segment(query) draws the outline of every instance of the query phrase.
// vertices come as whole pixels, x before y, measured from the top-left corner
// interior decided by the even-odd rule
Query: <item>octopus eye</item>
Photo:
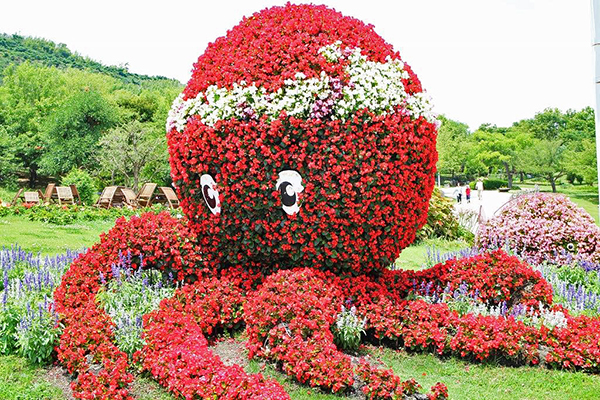
[[[298,198],[298,194],[302,192],[305,189],[302,185],[302,177],[297,171],[289,170],[284,170],[279,173],[279,177],[276,184],[276,188],[280,193],[282,204],[282,209],[289,215],[295,214],[299,211]]]
[[[208,174],[203,174],[200,178],[201,187],[203,196],[206,204],[211,212],[215,215],[221,213],[221,205],[218,192],[216,183],[212,177]]]

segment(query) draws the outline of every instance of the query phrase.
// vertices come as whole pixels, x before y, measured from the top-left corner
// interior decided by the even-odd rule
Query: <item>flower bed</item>
[[[225,270],[217,277],[204,277],[179,289],[172,298],[162,301],[159,308],[144,317],[144,347],[133,356],[150,373],[169,390],[184,397],[253,398],[289,398],[279,385],[260,376],[247,375],[238,367],[226,367],[207,347],[207,339],[213,334],[240,327],[246,291],[235,284],[239,271],[235,269],[230,272],[234,278],[229,279]],[[336,349],[331,328],[343,300],[339,278],[308,269],[296,271],[284,271],[269,278],[252,296],[245,309],[250,351],[253,356],[262,356],[280,363],[284,371],[304,383],[336,392],[349,389],[354,382],[355,370],[348,356]],[[144,219],[119,220],[116,225],[100,242],[74,262],[55,293],[58,312],[65,327],[57,349],[59,359],[77,379],[72,386],[76,398],[129,399],[130,395],[127,388],[133,377],[128,370],[128,355],[115,346],[114,323],[96,300],[96,294],[101,288],[103,280],[110,280],[115,271],[114,264],[123,258],[122,238],[145,235],[149,243],[169,226],[182,222],[158,215],[154,224],[143,224]],[[152,256],[143,257],[138,264],[131,261],[141,257],[137,254],[128,259],[131,266],[151,266],[157,269],[163,265]],[[367,386],[383,379],[379,372],[366,375],[363,371],[361,376]],[[189,238],[176,235],[176,240],[185,243]],[[130,242],[134,247],[126,251],[135,255],[135,242]],[[168,242],[172,248],[180,248],[176,243]],[[266,337],[268,350],[261,343]],[[175,369],[180,372],[174,376],[170,372]]]
[[[504,208],[498,215],[479,227],[476,240],[477,245],[486,248],[492,248],[507,245],[511,248],[517,250],[522,256],[530,258],[531,262],[538,264],[547,260],[565,264],[570,263],[574,258],[587,261],[600,262],[600,229],[589,214],[577,206],[563,195],[537,193],[519,197]]]
[[[444,291],[453,291],[466,284],[469,293],[488,305],[498,305],[504,302],[509,308],[516,303],[527,306],[548,305],[552,303],[552,288],[542,277],[541,273],[534,270],[527,264],[515,256],[511,256],[502,250],[495,250],[460,259],[451,259],[440,263],[431,268],[418,271],[394,271],[387,274],[395,283],[389,287],[403,297],[411,291],[427,291],[426,295],[440,294]]]
[[[72,205],[58,205],[54,204],[44,205],[36,205],[29,203],[23,203],[15,206],[6,206],[0,207],[0,217],[15,215],[22,216],[32,221],[38,221],[51,224],[66,225],[86,221],[113,220],[120,217],[129,217],[135,215],[140,215],[149,212],[158,213],[164,211],[169,211],[176,215],[181,215],[181,211],[172,209],[168,210],[164,207],[160,205],[156,205],[149,207],[134,209],[125,207],[121,208],[111,208],[107,209],[90,206]]]
[[[162,301],[160,308],[145,317],[144,348],[134,356],[157,380],[175,393],[185,396],[213,394],[243,398],[238,389],[243,388],[250,393],[271,393],[274,398],[287,398],[282,389],[272,382],[246,374],[237,367],[226,367],[207,347],[207,341],[215,334],[240,328],[245,323],[249,338],[248,345],[251,356],[269,359],[300,382],[334,392],[351,392],[357,383],[372,398],[385,398],[383,393],[409,393],[413,386],[377,369],[356,366],[349,355],[339,350],[335,343],[332,328],[341,314],[342,306],[351,304],[360,318],[365,318],[366,337],[414,350],[427,351],[475,360],[497,359],[512,365],[546,365],[597,372],[600,364],[599,319],[585,316],[571,316],[566,310],[556,307],[517,316],[514,311],[536,300],[551,307],[552,300],[544,279],[525,264],[499,250],[444,262],[419,272],[388,271],[381,275],[341,277],[311,269],[283,271],[266,278],[257,290],[241,286],[241,269],[223,270],[212,277],[207,274],[179,289],[173,297]],[[110,265],[123,257],[123,250],[131,253],[132,266],[141,265],[158,269],[176,262],[177,258],[162,258],[171,262],[164,264],[151,255],[136,264],[136,241],[130,241],[131,249],[122,247],[123,238],[145,235],[148,243],[165,232],[178,232],[172,228],[183,222],[159,214],[148,224],[141,223],[144,219],[121,220],[100,242],[74,262],[55,293],[56,306],[65,327],[57,350],[60,361],[79,377],[73,386],[76,397],[129,398],[127,387],[132,378],[127,354],[115,347],[114,325],[107,313],[98,306],[95,295],[102,286],[102,279],[110,280],[114,270]],[[432,281],[454,285],[460,279],[477,285],[479,296],[472,298],[484,307],[478,311],[459,312],[446,303],[432,303],[432,296],[411,301],[425,282]],[[191,237],[174,234],[172,241],[165,241],[171,249],[180,249]],[[503,315],[486,314],[486,307],[495,307],[500,302],[512,304]],[[444,392],[439,385],[429,396],[442,396]],[[501,290],[505,286],[520,294],[518,298]],[[182,373],[174,377],[166,372],[178,367]],[[211,380],[215,373],[225,381]],[[488,271],[488,277],[482,280],[482,271]]]

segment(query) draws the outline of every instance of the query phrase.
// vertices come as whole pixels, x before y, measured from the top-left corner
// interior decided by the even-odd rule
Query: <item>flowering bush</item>
[[[171,280],[195,280],[202,271],[197,268],[202,256],[196,242],[194,234],[189,230],[184,221],[176,218],[164,211],[158,214],[146,213],[139,216],[133,216],[128,220],[122,217],[118,219],[109,234],[102,234],[98,250],[107,258],[109,265],[119,262],[121,255],[127,255],[132,258],[132,268],[137,268],[143,263],[146,268],[160,270],[166,277],[171,276]]]
[[[78,254],[77,252],[68,252],[64,255],[43,258],[39,255],[26,252],[16,246],[9,249],[4,248],[0,249],[0,273],[2,277],[0,288],[0,354],[19,354],[34,363],[42,364],[51,362],[54,354],[54,348],[57,343],[60,334],[57,324],[57,317],[51,296],[54,289],[60,282],[61,278],[68,266]]]
[[[499,245],[503,246],[507,241],[510,247],[537,264],[549,260],[560,263],[570,262],[574,257],[580,259],[589,261],[600,262],[600,229],[589,215],[563,195],[557,195],[538,193],[519,197],[506,207],[495,217],[481,225],[477,234],[476,244],[485,248],[491,248]]]
[[[454,201],[444,197],[443,193],[437,188],[435,188],[429,201],[429,206],[426,224],[416,233],[416,240],[422,240],[430,238],[443,238],[453,240],[463,238],[469,241],[473,240],[473,234],[459,223],[459,220],[455,214],[454,205]]]
[[[334,336],[334,341],[338,346],[347,351],[354,351],[358,350],[361,341],[361,337],[365,332],[364,328],[366,323],[366,318],[359,318],[356,313],[356,307],[352,306],[350,309],[346,309],[343,305],[341,311],[338,315],[335,324],[331,326]]]
[[[489,252],[483,252],[470,257],[459,259],[451,259],[424,270],[416,271],[391,271],[387,273],[389,285],[392,291],[398,291],[400,297],[404,297],[411,291],[429,295],[435,293],[439,296],[445,290],[454,291],[462,285],[467,285],[469,295],[476,295],[480,301],[490,305],[498,305],[504,302],[509,308],[516,304],[537,306],[539,302],[545,305],[552,304],[552,288],[539,272],[515,256],[509,255],[502,249]]]
[[[167,125],[172,175],[185,211],[204,251],[203,262],[212,267],[254,263],[276,269],[302,265],[337,271],[363,272],[384,267],[394,261],[401,250],[413,241],[417,229],[425,222],[437,156],[435,151],[436,123],[417,77],[392,48],[367,25],[322,6],[304,5],[287,5],[261,11],[246,19],[209,46],[194,66],[193,75],[182,95],[174,102]]]

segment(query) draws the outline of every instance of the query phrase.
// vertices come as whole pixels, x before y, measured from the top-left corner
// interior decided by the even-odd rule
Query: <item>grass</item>
[[[39,400],[53,400],[66,399],[60,388],[46,381],[43,376],[44,369],[35,367],[27,363],[25,359],[14,356],[0,356],[0,399]]]
[[[406,352],[371,346],[367,346],[368,352],[389,367],[404,380],[414,378],[422,385],[425,392],[437,382],[442,382],[448,386],[451,399],[472,400],[488,399],[501,400],[527,399],[536,400],[598,399],[600,391],[600,377],[579,372],[570,372],[533,367],[507,367],[485,364],[475,364],[453,358],[441,359],[431,354],[410,354]],[[246,372],[255,373],[259,372],[266,376],[275,379],[282,384],[293,400],[340,400],[342,396],[322,393],[317,389],[303,387],[296,384],[287,376],[276,370],[270,365],[251,360]]]
[[[546,369],[539,367],[522,367],[516,368],[485,364],[474,364],[452,358],[442,360],[430,354],[409,354],[403,351],[397,351],[380,348],[373,348],[372,354],[380,357],[383,362],[390,367],[403,379],[414,377],[426,390],[440,380],[448,386],[450,398],[463,400],[488,399],[501,400],[526,399],[537,400],[598,399],[600,391],[600,377],[579,372],[570,372]]]
[[[172,395],[150,378],[140,376],[136,376],[131,389],[132,394],[136,399],[141,400],[171,400],[175,398]]]
[[[469,247],[469,244],[462,240],[454,241],[450,241],[442,239],[430,239],[414,244],[403,250],[399,257],[395,262],[395,266],[399,268],[413,270],[421,269],[427,260],[427,253],[428,249],[434,249],[442,254],[455,251]]]
[[[45,254],[52,255],[65,252],[68,249],[74,249],[87,248],[99,240],[99,234],[108,230],[114,225],[114,221],[103,221],[83,222],[72,225],[59,226],[35,221],[31,221],[19,216],[8,216],[0,218],[0,245],[9,246],[16,243],[20,245],[24,250],[36,253],[41,252]]]

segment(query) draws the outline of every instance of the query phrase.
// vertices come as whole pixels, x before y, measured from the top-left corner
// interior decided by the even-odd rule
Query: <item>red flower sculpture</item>
[[[435,148],[436,120],[430,112],[417,77],[392,48],[368,25],[323,6],[289,4],[264,10],[248,18],[210,45],[194,66],[193,75],[182,95],[175,102],[167,125],[172,176],[191,226],[196,233],[207,266],[218,267],[253,263],[275,269],[298,265],[356,273],[382,268],[393,262],[403,248],[409,245],[426,219],[437,157]]]

